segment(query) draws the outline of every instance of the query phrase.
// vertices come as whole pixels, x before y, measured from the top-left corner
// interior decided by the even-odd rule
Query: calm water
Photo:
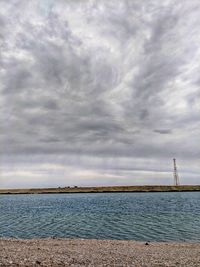
[[[126,193],[72,194],[38,195],[8,195],[0,196],[0,237],[15,237],[19,238],[50,237],[84,238],[107,239],[124,239],[164,241],[174,240],[181,241],[200,241],[200,192],[178,193]]]

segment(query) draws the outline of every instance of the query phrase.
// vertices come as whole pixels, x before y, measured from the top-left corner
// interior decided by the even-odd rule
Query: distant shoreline
[[[47,188],[39,188],[17,189],[0,189],[0,194],[48,194],[69,193],[118,193],[139,192],[137,193],[144,192],[189,192],[200,191],[200,185],[189,185],[173,186],[151,185],[153,186],[147,185],[143,186],[114,186],[92,187],[69,187]]]

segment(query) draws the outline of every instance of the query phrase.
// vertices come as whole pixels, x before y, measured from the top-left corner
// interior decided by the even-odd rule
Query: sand
[[[133,241],[101,240],[64,239],[42,239],[34,240],[0,239],[0,266],[51,266],[55,267],[60,266],[138,266],[146,267],[157,266],[187,266],[200,266],[200,243],[177,243],[157,242],[149,243]]]

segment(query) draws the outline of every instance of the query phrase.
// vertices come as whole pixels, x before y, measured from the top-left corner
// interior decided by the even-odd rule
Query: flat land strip
[[[118,192],[173,192],[196,191],[200,191],[200,185],[192,185],[170,186],[164,186],[157,185],[153,186],[119,186],[97,187],[77,187],[47,188],[43,188],[21,189],[0,189],[0,194],[44,194],[53,193],[87,193]]]
[[[62,266],[109,266],[113,266],[150,267],[154,266],[158,267],[171,266],[183,266],[187,267],[194,266],[200,266],[200,243],[169,243],[165,242],[161,243],[157,242],[149,243],[133,241],[101,240],[64,239],[51,239],[27,240],[5,239],[0,239],[0,266],[49,266],[53,267]]]

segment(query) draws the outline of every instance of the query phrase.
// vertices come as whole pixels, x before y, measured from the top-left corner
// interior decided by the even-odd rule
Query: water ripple
[[[19,195],[0,196],[0,237],[34,238],[53,237],[81,238],[142,240],[161,241],[200,241],[200,192],[178,192],[176,193],[143,193],[139,194],[135,193],[83,194],[33,195]]]

